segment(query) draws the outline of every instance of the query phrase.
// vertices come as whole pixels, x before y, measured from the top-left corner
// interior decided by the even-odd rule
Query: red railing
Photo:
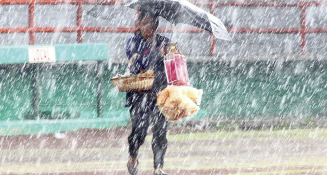
[[[136,28],[110,27],[84,27],[82,21],[82,4],[97,4],[97,0],[0,0],[0,5],[28,5],[29,7],[28,13],[29,25],[28,27],[9,28],[0,28],[0,33],[12,33],[16,32],[21,33],[29,32],[29,44],[33,45],[35,42],[35,38],[34,34],[37,32],[77,32],[77,42],[82,44],[83,40],[82,36],[83,32],[132,32],[136,30]],[[327,2],[309,2],[287,3],[281,3],[276,0],[273,2],[228,2],[224,3],[216,2],[191,2],[196,5],[209,6],[213,15],[217,6],[232,6],[255,7],[297,7],[301,9],[300,17],[301,23],[299,28],[229,28],[228,31],[234,33],[301,33],[301,53],[306,54],[306,33],[327,33],[327,28],[306,28],[306,10],[308,6],[323,6],[327,5]],[[77,23],[76,27],[35,27],[34,18],[34,12],[35,4],[50,4],[54,5],[61,4],[68,4],[77,5]],[[203,30],[194,28],[159,28],[159,32],[203,32]],[[102,5],[120,5],[124,2],[119,0],[113,1],[104,1],[99,3]],[[211,35],[211,41],[210,54],[215,56],[215,40],[213,35]]]

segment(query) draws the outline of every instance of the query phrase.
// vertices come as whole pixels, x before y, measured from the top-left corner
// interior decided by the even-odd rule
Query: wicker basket
[[[153,85],[154,77],[155,76],[149,76],[145,77],[139,76],[131,76],[127,77],[118,77],[110,79],[111,80],[113,84],[119,92],[123,92],[138,91],[142,91],[151,89]]]

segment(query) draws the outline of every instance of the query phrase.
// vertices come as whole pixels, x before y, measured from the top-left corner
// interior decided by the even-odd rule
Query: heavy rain
[[[318,175],[327,174],[327,8],[325,0],[120,0],[0,0],[0,174],[16,175],[75,174],[81,175],[168,174],[218,175],[223,174],[295,174]],[[126,90],[114,83],[113,79],[136,78],[138,82],[142,75],[154,81],[148,89]],[[155,28],[151,31],[165,37],[146,37],[144,31],[149,25]],[[159,20],[158,27],[154,22],[142,26],[147,19]],[[128,89],[132,85],[131,81],[122,81]],[[144,2],[154,3],[153,8]],[[170,59],[176,61],[167,66]],[[136,38],[141,37],[147,45]],[[168,46],[169,53],[163,50]],[[146,15],[142,18],[142,9]],[[168,103],[175,105],[169,108]],[[164,101],[159,104],[165,94]]]

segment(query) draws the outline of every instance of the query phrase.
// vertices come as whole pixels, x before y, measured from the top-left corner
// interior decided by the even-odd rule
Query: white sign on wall
[[[29,62],[32,63],[52,62],[56,62],[55,49],[55,47],[53,46],[44,46],[40,47],[29,47],[29,51],[28,49],[29,55]]]

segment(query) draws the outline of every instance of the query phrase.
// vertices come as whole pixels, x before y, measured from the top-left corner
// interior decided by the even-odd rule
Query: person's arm
[[[133,74],[137,74],[141,72],[142,68],[142,58],[141,54],[137,52],[137,47],[139,47],[139,43],[137,41],[135,37],[133,37],[128,40],[126,48],[126,54],[129,60],[128,67],[128,69],[129,73]]]
[[[136,47],[136,42],[137,44],[135,37],[136,36],[129,38],[127,42],[126,49],[126,54],[129,60],[130,60],[132,56],[136,53],[137,53],[136,50],[137,50]]]
[[[128,67],[130,73],[133,74],[137,74],[142,73],[143,68],[142,63],[142,59],[140,55],[136,53],[136,54],[133,55],[129,62]]]
[[[176,45],[176,43],[171,43],[169,38],[165,37],[166,36],[157,35],[158,40],[156,41],[159,43],[158,47],[160,47],[160,55],[163,56],[167,55],[169,51],[171,46],[174,45]]]

